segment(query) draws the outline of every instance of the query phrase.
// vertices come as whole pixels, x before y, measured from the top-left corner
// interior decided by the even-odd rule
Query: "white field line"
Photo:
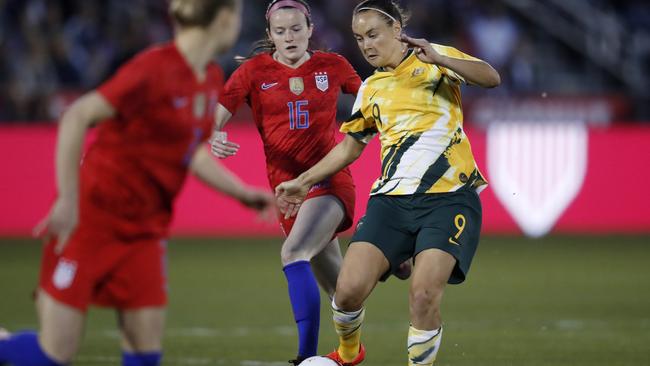
[[[195,327],[181,328],[169,328],[165,330],[165,338],[199,338],[246,337],[260,335],[270,335],[282,337],[297,337],[297,332],[294,325],[261,327],[249,326],[239,326],[228,328]],[[608,323],[601,319],[551,319],[540,326],[543,328],[563,330],[563,331],[597,329],[607,328]],[[406,332],[408,328],[408,322],[388,322],[386,323],[369,323],[363,325],[367,332],[381,333]],[[489,320],[473,321],[472,322],[460,320],[447,325],[459,330],[492,328],[498,326],[499,322]],[[90,337],[99,337],[113,339],[119,339],[119,332],[115,329],[99,329],[95,330],[91,328],[86,335]],[[650,328],[650,318],[643,318],[636,322],[637,327]],[[535,326],[537,321],[528,323],[523,319],[516,318],[511,321],[517,323],[525,322],[527,326]]]
[[[230,365],[251,366],[286,366],[287,362],[270,362],[255,360],[247,360],[237,361],[222,359],[187,357],[189,358],[173,358],[163,357],[163,365],[193,366],[200,365]],[[80,356],[75,359],[75,363],[118,365],[122,362],[120,357],[94,356]]]
[[[254,327],[241,326],[232,328],[214,328],[200,327],[178,328],[169,328],[165,330],[165,337],[195,338],[206,338],[229,337],[246,337],[254,335],[271,334],[278,336],[295,336],[297,332],[294,326]],[[94,336],[101,335],[99,336],[114,339],[118,339],[120,335],[117,329],[106,329],[102,330],[90,330],[89,335]]]

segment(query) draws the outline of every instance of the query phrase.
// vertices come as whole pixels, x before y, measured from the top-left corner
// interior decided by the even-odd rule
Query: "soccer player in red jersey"
[[[218,108],[216,127],[219,131],[244,101],[252,107],[254,119],[264,144],[269,182],[273,188],[284,180],[293,179],[324,157],[335,146],[337,98],[340,92],[356,95],[361,83],[360,78],[345,58],[337,54],[309,50],[309,42],[313,29],[309,7],[306,2],[295,0],[273,0],[268,6],[266,15],[268,39],[257,49],[257,54],[242,64],[228,80]],[[316,280],[331,297],[334,292],[341,261],[341,254],[336,234],[350,227],[353,219],[355,189],[349,169],[345,169],[314,186],[295,218],[281,217],[281,226],[287,236],[281,251],[281,259],[288,284],[289,295],[299,334],[299,345],[296,359],[291,361],[296,364],[305,358],[315,355],[317,351],[320,311],[320,296]],[[213,153],[222,158],[233,155],[239,146],[215,136],[212,145]]]
[[[231,46],[237,38],[241,21],[241,0],[171,0],[170,12],[176,24],[175,41],[145,50],[125,65],[108,81],[73,104],[61,120],[56,153],[58,197],[44,223],[53,238],[44,249],[37,300],[40,333],[26,332],[11,335],[3,334],[0,343],[0,363],[21,366],[65,365],[71,361],[80,343],[87,307],[92,303],[117,308],[123,353],[122,362],[124,366],[159,365],[161,358],[161,342],[167,296],[165,266],[165,243],[171,219],[173,203],[189,171],[209,186],[235,198],[248,207],[262,210],[273,203],[272,194],[249,188],[215,162],[207,149],[202,147],[212,129],[214,111],[223,83],[222,70],[210,60]],[[89,149],[79,168],[82,142],[88,127],[100,122],[96,141]]]

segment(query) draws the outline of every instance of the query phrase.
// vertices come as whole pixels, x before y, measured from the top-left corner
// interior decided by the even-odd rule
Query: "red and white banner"
[[[650,233],[650,194],[644,184],[650,180],[650,170],[647,166],[650,155],[650,125],[624,125],[613,127],[591,128],[570,123],[540,125],[528,124],[494,125],[488,132],[474,128],[467,131],[479,165],[490,181],[490,186],[481,194],[485,233],[542,235],[548,232],[601,234],[612,233]],[[57,129],[53,126],[0,126],[0,236],[30,234],[32,228],[47,211],[54,197],[54,147]],[[176,216],[173,232],[182,235],[282,235],[277,225],[260,222],[255,215],[227,197],[212,192],[191,178],[176,205]],[[227,128],[229,139],[243,145],[237,155],[222,162],[249,183],[267,187],[264,156],[258,134],[252,124],[230,124]],[[376,138],[352,167],[357,189],[356,220],[364,213],[370,187],[380,170],[379,145]]]

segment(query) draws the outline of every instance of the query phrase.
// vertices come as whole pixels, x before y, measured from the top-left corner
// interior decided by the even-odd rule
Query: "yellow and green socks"
[[[347,312],[342,310],[337,307],[334,301],[332,301],[333,321],[334,321],[335,329],[339,337],[339,342],[338,352],[343,361],[352,361],[357,357],[360,346],[361,326],[363,322],[365,314],[365,308],[352,312]]]
[[[441,342],[442,334],[442,325],[439,329],[433,330],[419,330],[410,325],[408,335],[408,350],[409,366],[433,365]]]

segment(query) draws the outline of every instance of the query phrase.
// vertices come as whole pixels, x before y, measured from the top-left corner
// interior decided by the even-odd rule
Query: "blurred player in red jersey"
[[[309,44],[313,29],[309,5],[303,0],[273,0],[268,6],[266,14],[268,39],[259,43],[254,56],[242,64],[229,79],[219,103],[216,125],[217,130],[221,129],[244,101],[252,107],[254,119],[264,144],[269,182],[273,188],[283,181],[294,178],[324,157],[335,145],[337,100],[340,92],[356,95],[361,83],[360,78],[345,58],[337,54],[309,50]],[[336,234],[350,227],[354,216],[355,187],[349,170],[345,169],[328,179],[315,185],[295,218],[281,217],[281,225],[287,237],[282,247],[281,258],[288,285],[289,294],[299,334],[299,347],[295,364],[317,352],[320,311],[320,297],[316,279],[329,295],[333,295],[342,258]],[[211,146],[213,153],[222,158],[234,155],[240,146],[222,139],[217,132]]]
[[[215,162],[203,144],[210,135],[218,96],[223,86],[222,70],[210,61],[232,45],[238,36],[241,20],[241,0],[171,0],[170,12],[176,24],[175,41],[145,50],[125,65],[109,80],[97,89],[81,97],[63,116],[60,127],[56,155],[58,197],[42,226],[55,238],[44,249],[37,303],[41,328],[39,333],[4,334],[0,344],[0,362],[20,366],[64,365],[70,362],[77,351],[81,339],[87,307],[92,303],[117,308],[123,355],[124,366],[159,365],[161,358],[161,343],[167,298],[165,266],[165,243],[171,219],[173,203],[189,171],[211,187],[235,198],[248,207],[261,210],[271,205],[273,197],[268,193],[249,188]],[[88,127],[99,122],[97,141],[91,146],[79,168],[82,142]]]

